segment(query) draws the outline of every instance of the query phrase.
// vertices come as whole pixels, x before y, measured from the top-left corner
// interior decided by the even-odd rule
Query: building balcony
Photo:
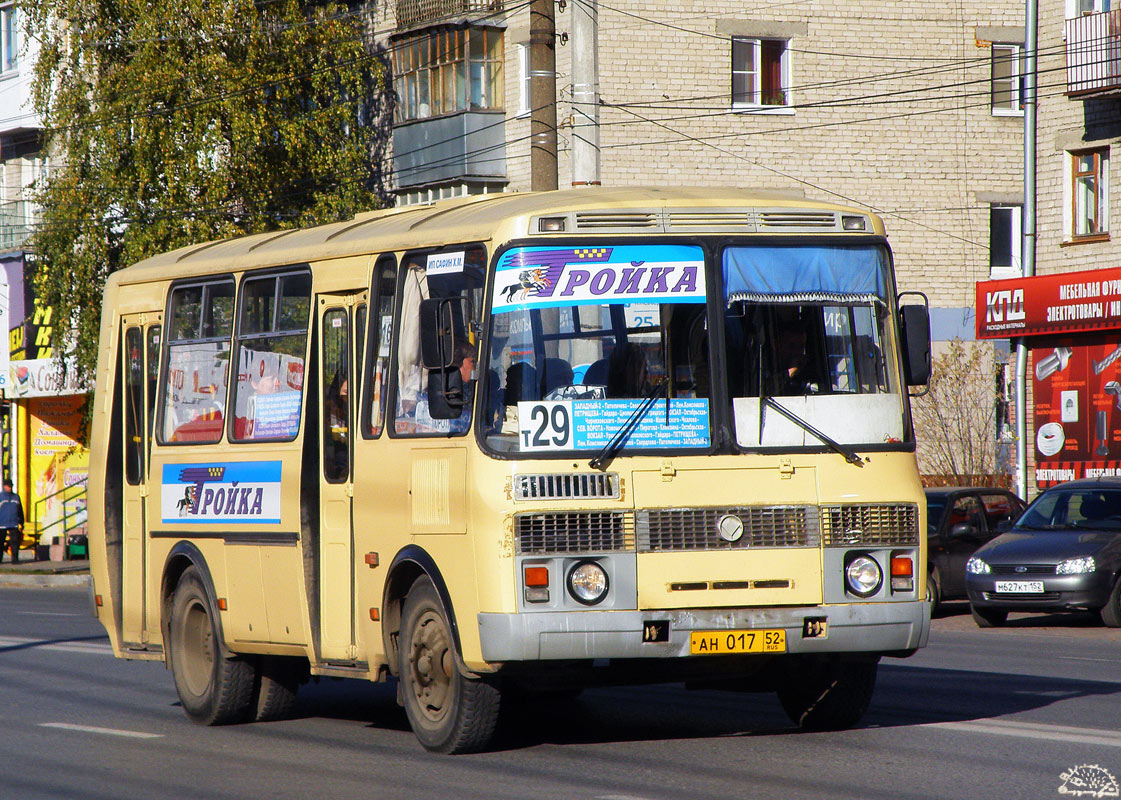
[[[397,0],[396,9],[397,29],[405,29],[434,22],[440,20],[463,16],[504,10],[504,0]]]
[[[1108,12],[1086,15],[1066,20],[1064,32],[1066,41],[1067,61],[1067,96],[1121,95],[1121,8]]]
[[[466,111],[439,117],[402,123],[395,126],[393,132],[394,161],[397,185],[401,188],[451,181],[473,180],[489,182],[505,179],[506,173],[505,131],[505,111]]]
[[[34,220],[31,214],[31,205],[23,201],[0,203],[0,252],[12,251],[22,249],[32,232]]]

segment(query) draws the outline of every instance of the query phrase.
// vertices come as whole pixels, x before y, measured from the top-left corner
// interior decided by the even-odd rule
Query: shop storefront
[[[1121,267],[977,283],[977,339],[1024,337],[1029,349],[1027,426],[1028,478],[1039,489],[1077,478],[1121,475]]]

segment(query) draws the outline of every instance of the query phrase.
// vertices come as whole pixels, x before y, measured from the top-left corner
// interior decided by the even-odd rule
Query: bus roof
[[[634,235],[646,232],[691,234],[706,233],[820,233],[841,232],[840,214],[863,216],[870,222],[864,233],[884,234],[881,221],[863,209],[808,200],[792,193],[724,188],[594,187],[545,192],[511,193],[466,196],[423,205],[406,206],[361,213],[350,220],[309,228],[287,229],[191,245],[146,259],[110,276],[116,283],[137,283],[183,275],[199,275],[248,268],[277,266],[453,243],[511,239],[529,236],[531,219],[541,216],[565,216],[570,221],[562,235],[597,234]]]

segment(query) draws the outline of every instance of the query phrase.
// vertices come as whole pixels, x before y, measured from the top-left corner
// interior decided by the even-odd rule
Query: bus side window
[[[397,345],[396,404],[393,432],[398,435],[421,434],[463,434],[469,429],[473,410],[477,371],[476,364],[486,256],[484,247],[475,246],[459,250],[446,249],[439,252],[409,255],[403,263],[399,337]],[[423,365],[421,350],[421,302],[430,298],[449,299],[461,303],[466,310],[463,321],[463,330],[454,331],[454,340],[464,343],[458,349],[455,366],[472,372],[464,381],[465,404],[459,417],[452,419],[434,417],[430,410],[428,397],[429,371]]]
[[[237,336],[237,383],[235,387],[233,441],[292,440],[298,434],[305,368],[304,360],[310,308],[311,276],[305,269],[298,272],[247,278],[243,281]]]
[[[174,287],[171,291],[166,319],[168,344],[163,382],[163,403],[160,410],[159,439],[165,443],[203,443],[220,441],[222,434],[227,389],[233,314],[234,283],[229,277],[216,280]]]
[[[393,256],[382,256],[375,267],[371,297],[373,316],[370,334],[371,338],[372,358],[369,388],[365,395],[368,399],[367,420],[363,427],[367,438],[377,438],[383,429],[388,390],[392,333],[396,295],[396,262]]]

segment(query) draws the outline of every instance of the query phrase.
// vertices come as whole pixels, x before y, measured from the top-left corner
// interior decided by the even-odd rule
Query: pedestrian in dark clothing
[[[12,554],[12,563],[19,563],[19,551],[22,540],[22,529],[24,522],[24,516],[21,499],[14,491],[11,481],[5,480],[3,484],[3,490],[0,494],[0,560],[4,550],[10,549]]]

